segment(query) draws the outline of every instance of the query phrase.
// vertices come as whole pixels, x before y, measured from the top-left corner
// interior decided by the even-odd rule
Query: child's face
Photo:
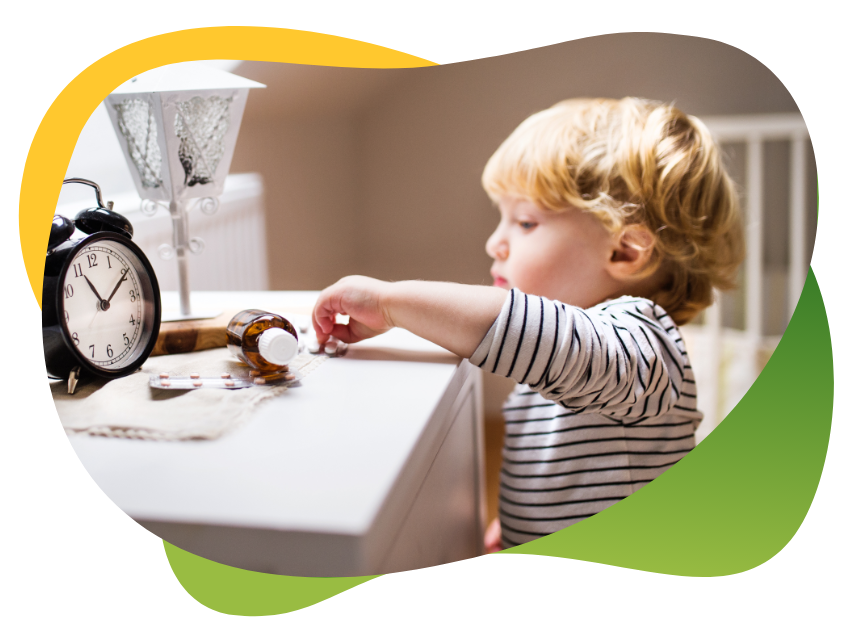
[[[527,199],[507,195],[500,200],[501,222],[487,241],[486,251],[495,260],[490,270],[496,286],[508,289],[514,287],[526,293],[538,295],[585,308],[602,302],[614,292],[615,286],[607,270],[613,251],[613,241],[607,229],[593,215],[574,208],[561,212],[547,212]]]

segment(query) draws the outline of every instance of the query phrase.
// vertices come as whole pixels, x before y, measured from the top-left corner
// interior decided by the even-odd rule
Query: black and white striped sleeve
[[[679,399],[685,372],[689,366],[681,338],[674,324],[665,311],[648,300],[629,297],[611,301],[586,310],[511,289],[499,316],[469,361],[483,369],[527,384],[545,398],[563,405],[571,411],[602,414],[624,422],[662,415],[671,409]]]

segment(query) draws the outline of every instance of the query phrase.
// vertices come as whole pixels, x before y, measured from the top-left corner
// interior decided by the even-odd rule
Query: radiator
[[[269,286],[265,226],[265,211],[262,179],[258,173],[228,175],[217,211],[211,215],[204,214],[193,200],[188,200],[190,237],[200,237],[206,244],[201,254],[189,254],[191,291],[214,290],[268,290]],[[177,264],[176,259],[164,260],[158,254],[159,245],[172,243],[172,228],[168,210],[161,206],[153,216],[144,215],[140,210],[141,200],[134,192],[113,197],[104,191],[105,199],[115,201],[114,210],[126,216],[134,226],[134,241],[146,254],[153,266],[162,291],[178,291]],[[77,204],[73,207],[59,206],[56,212],[72,219],[78,209]]]

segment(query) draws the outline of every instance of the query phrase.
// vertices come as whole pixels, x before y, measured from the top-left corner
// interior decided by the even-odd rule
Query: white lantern
[[[145,213],[153,215],[159,205],[167,205],[173,222],[173,243],[158,249],[163,258],[177,257],[179,270],[180,316],[165,319],[195,319],[209,316],[191,313],[187,252],[200,253],[204,247],[203,240],[189,237],[187,199],[195,199],[203,211],[211,213],[216,210],[230,166],[249,89],[264,85],[200,63],[183,63],[156,68],[127,81],[106,98],[106,107],[128,163]]]

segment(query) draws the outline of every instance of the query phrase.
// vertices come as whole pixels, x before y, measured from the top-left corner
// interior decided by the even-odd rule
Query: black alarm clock
[[[100,187],[92,181],[72,177],[62,182],[86,184],[96,190],[97,207],[80,211],[73,221],[57,215],[53,219],[46,258],[42,299],[42,325],[44,352],[47,371],[50,377],[68,380],[68,391],[72,394],[81,373],[109,379],[117,378],[135,372],[149,356],[157,340],[161,321],[161,302],[159,286],[151,264],[138,246],[132,242],[133,228],[128,219],[113,211],[113,202],[103,205]]]

